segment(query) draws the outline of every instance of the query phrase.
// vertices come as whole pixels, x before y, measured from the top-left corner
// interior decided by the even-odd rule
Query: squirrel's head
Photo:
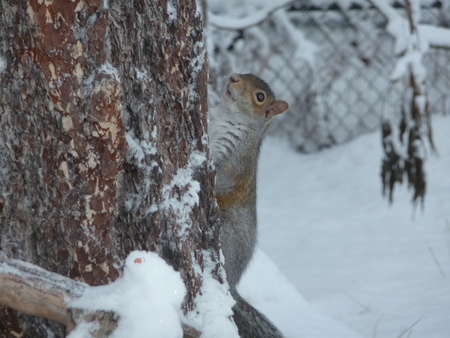
[[[230,104],[236,105],[238,110],[243,113],[251,112],[253,114],[259,117],[267,120],[271,120],[273,116],[278,115],[286,111],[289,107],[288,103],[282,100],[276,100],[274,95],[268,84],[259,78],[251,74],[238,74],[235,73],[231,74],[225,90],[225,99]]]

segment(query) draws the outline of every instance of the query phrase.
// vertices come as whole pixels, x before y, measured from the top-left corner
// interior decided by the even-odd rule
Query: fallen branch
[[[37,266],[22,261],[4,258],[0,257],[0,304],[6,305],[16,310],[30,315],[37,316],[53,320],[63,324],[67,325],[68,314],[67,305],[72,300],[80,297],[88,285],[48,271]]]

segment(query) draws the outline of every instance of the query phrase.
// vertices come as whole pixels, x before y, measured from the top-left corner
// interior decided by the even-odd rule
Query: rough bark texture
[[[207,101],[206,84],[206,66],[200,17],[196,10],[195,0],[184,0],[167,4],[167,0],[117,1],[0,1],[0,61],[7,65],[0,75],[0,249],[4,255],[36,264],[46,269],[92,285],[100,285],[113,281],[119,276],[122,261],[130,251],[138,249],[156,251],[181,273],[188,290],[186,309],[192,309],[194,299],[201,285],[201,277],[195,267],[203,268],[204,248],[217,263],[218,233],[216,226],[218,206],[211,202],[213,175],[208,159],[209,153],[205,139]],[[64,328],[45,320],[28,317],[4,307],[0,309],[0,336],[47,337],[50,331],[58,337],[64,335]],[[199,182],[198,202],[191,203],[193,192],[193,181]]]

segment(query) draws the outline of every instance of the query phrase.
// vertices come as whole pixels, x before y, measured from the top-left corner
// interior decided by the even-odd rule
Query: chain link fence
[[[309,152],[351,140],[357,136],[379,128],[383,112],[399,112],[407,83],[391,83],[390,79],[396,60],[394,53],[394,42],[385,29],[387,21],[376,9],[352,7],[344,11],[337,6],[322,9],[299,5],[290,7],[287,16],[292,24],[302,32],[307,39],[317,45],[312,63],[295,56],[303,45],[288,39],[286,29],[275,16],[255,27],[240,31],[214,30],[215,40],[221,42],[214,48],[213,59],[214,74],[218,74],[213,91],[222,86],[228,74],[234,71],[254,73],[268,82],[278,97],[288,101],[291,107],[288,112],[278,118],[270,132],[287,138],[298,151]],[[450,49],[431,49],[425,54],[424,63],[427,69],[430,106],[432,113],[449,114],[450,110],[449,92],[450,84]],[[450,28],[450,16],[439,1],[421,9],[421,22]],[[404,9],[397,8],[402,14]]]

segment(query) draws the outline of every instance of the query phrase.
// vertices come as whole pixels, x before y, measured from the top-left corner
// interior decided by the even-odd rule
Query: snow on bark
[[[139,92],[137,99],[131,100],[126,110],[128,154],[125,166],[123,203],[124,209],[119,216],[121,222],[128,230],[124,243],[126,248],[145,248],[157,252],[180,273],[188,291],[183,308],[186,313],[197,311],[196,299],[202,289],[203,281],[213,279],[220,285],[226,285],[226,279],[220,274],[217,205],[210,198],[214,179],[206,137],[207,107],[206,76],[206,55],[202,37],[200,13],[185,2],[177,2],[177,23],[171,20],[172,7],[155,5],[155,13],[151,15],[136,13],[132,23],[150,25],[142,31],[161,31],[150,38],[151,44],[147,45],[147,54],[156,68],[147,67],[147,63],[138,61],[131,70],[140,80],[139,85],[133,84],[122,86],[134,90],[125,92],[125,98]],[[122,81],[129,82],[129,76],[122,76]],[[178,69],[187,69],[182,73],[177,73]],[[222,318],[231,324],[228,316]],[[160,15],[163,19],[158,21]]]
[[[176,2],[175,4],[172,0],[168,0],[167,3],[167,12],[169,16],[169,20],[172,21],[173,21],[177,20],[177,13]]]
[[[180,168],[169,184],[163,187],[162,194],[161,208],[166,212],[174,215],[176,222],[176,231],[178,237],[182,239],[186,232],[187,228],[192,227],[193,223],[189,216],[194,207],[198,206],[199,200],[198,194],[200,190],[200,183],[193,178],[193,173],[196,168],[203,164],[206,159],[205,155],[198,152],[193,152],[186,167]]]
[[[32,262],[49,270],[96,285],[108,283],[116,279],[126,254],[137,249],[155,251],[179,272],[185,284],[187,295],[183,308],[186,312],[194,308],[194,300],[201,288],[203,273],[224,283],[220,274],[218,216],[217,205],[212,202],[214,176],[205,139],[207,122],[206,59],[202,38],[202,24],[193,0],[170,2],[176,10],[177,21],[167,1],[111,2],[100,0],[85,0],[72,2],[25,2],[13,7],[1,1],[0,9],[6,22],[1,25],[10,33],[0,36],[0,54],[7,66],[0,75],[1,88],[0,123],[2,127],[0,142],[2,185],[0,189],[0,246],[7,256]],[[47,329],[60,337],[63,330],[31,318],[24,319],[26,325],[19,324],[18,315],[9,310],[0,311],[1,323],[15,323],[14,332],[21,334],[21,327],[27,327],[26,335],[45,336]],[[203,252],[208,253],[214,269],[205,270]],[[168,201],[176,202],[181,209],[161,208]],[[182,229],[185,235],[182,239],[174,238]],[[186,218],[191,226],[179,223]]]
[[[7,66],[6,60],[2,57],[0,55],[0,75],[6,70]]]
[[[229,319],[234,315],[231,309],[235,302],[228,289],[228,285],[220,282],[210,274],[204,274],[200,295],[195,300],[195,309],[186,315],[186,319],[188,324],[199,329],[205,337],[231,337],[239,337],[236,325]],[[213,271],[215,268],[215,262],[209,257],[208,252],[204,252],[205,260],[205,271]],[[224,268],[221,267],[218,272],[222,277],[226,281]],[[222,261],[224,260],[222,254]]]

